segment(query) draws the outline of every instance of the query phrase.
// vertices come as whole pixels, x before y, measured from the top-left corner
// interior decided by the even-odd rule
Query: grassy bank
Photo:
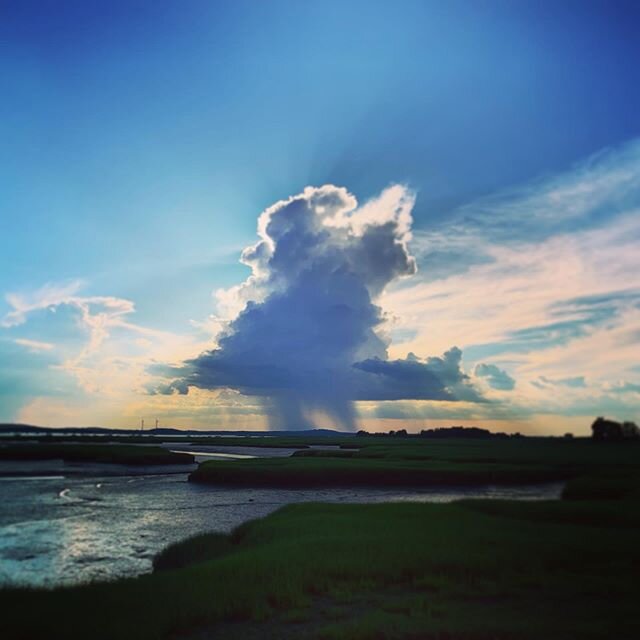
[[[279,458],[204,462],[188,478],[194,482],[233,486],[254,486],[296,488],[341,486],[376,486],[380,487],[399,486],[460,485],[491,483],[507,484],[536,483],[567,478],[567,473],[553,467],[484,463],[469,463],[462,465],[455,463],[435,461],[416,461],[397,459],[382,460],[350,457],[313,457],[309,458]]]
[[[359,449],[301,450],[289,458],[204,462],[189,478],[195,482],[234,486],[306,487],[337,486],[392,486],[463,485],[484,483],[513,484],[561,480],[597,471],[633,468],[640,458],[640,445],[635,443],[601,445],[588,440],[565,441],[558,439],[464,440],[411,441],[399,438],[384,444],[372,443]]]
[[[35,461],[59,459],[69,462],[85,462],[136,465],[157,465],[190,464],[195,460],[193,455],[184,453],[175,453],[161,447],[153,446],[82,444],[15,444],[0,446],[0,460],[17,461]]]
[[[640,559],[637,541],[640,511],[635,476],[619,474],[606,482],[618,484],[617,499],[592,499],[601,495],[598,479],[570,482],[566,494],[581,499],[534,503],[470,501],[448,504],[294,505],[240,527],[230,536],[202,536],[171,547],[158,557],[155,574],[111,583],[52,590],[4,590],[1,594],[0,636],[7,638],[114,638],[146,640],[165,638],[264,638],[371,639],[375,638],[560,639],[633,638],[640,633],[635,590]]]

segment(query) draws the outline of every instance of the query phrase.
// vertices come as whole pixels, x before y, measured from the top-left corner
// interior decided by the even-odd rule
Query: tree
[[[640,429],[634,422],[628,421],[623,422],[621,427],[622,431],[622,437],[625,439],[640,439]]]
[[[594,441],[619,441],[623,439],[623,431],[622,426],[619,422],[608,420],[603,417],[599,417],[592,423],[592,437]]]

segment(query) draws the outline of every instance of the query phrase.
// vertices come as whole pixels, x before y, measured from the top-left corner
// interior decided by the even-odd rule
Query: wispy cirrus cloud
[[[536,380],[531,381],[531,384],[540,388],[545,389],[545,388],[557,386],[573,388],[585,388],[587,385],[584,376],[576,376],[572,377],[551,379],[545,376],[541,376]]]
[[[619,394],[640,394],[640,383],[634,383],[627,381],[621,381],[607,385],[606,389],[612,393]]]
[[[25,323],[29,314],[42,309],[52,309],[65,302],[74,299],[82,284],[81,280],[75,280],[65,283],[48,283],[34,291],[17,293],[19,292],[6,293],[5,298],[6,302],[10,305],[11,309],[0,321],[0,326],[6,328],[17,326]]]
[[[567,172],[548,176],[480,198],[456,209],[440,224],[414,231],[411,248],[417,257],[424,279],[432,280],[468,270],[472,266],[493,261],[493,255],[487,248],[497,244],[510,246],[538,244],[554,236],[570,235],[587,229],[606,225],[614,218],[626,215],[640,207],[640,139],[635,139],[621,146],[603,150],[578,163]]]
[[[32,352],[36,352],[50,351],[55,348],[55,345],[49,342],[45,342],[41,341],[24,338],[17,338],[12,341],[16,344],[24,347]]]
[[[75,380],[76,391],[67,398],[69,409],[84,410],[85,416],[98,412],[101,405],[106,406],[105,413],[119,412],[139,394],[143,392],[147,377],[146,368],[154,358],[171,359],[192,353],[202,344],[194,334],[180,335],[158,330],[135,323],[131,319],[135,313],[135,305],[131,300],[110,296],[83,295],[84,282],[77,280],[69,283],[51,283],[33,291],[7,294],[6,299],[11,308],[2,319],[2,329],[10,337],[11,342],[41,359],[46,355],[39,368],[47,370],[47,379],[64,381],[64,386],[69,395],[69,380]],[[31,418],[46,405],[52,407],[56,404],[48,397],[38,401],[44,385],[33,384],[35,397],[23,407],[20,415],[22,419]],[[13,366],[5,371],[6,385],[24,387],[21,378],[21,363],[14,360]],[[54,326],[65,329],[55,342],[47,340]],[[67,414],[60,405],[55,413],[62,419]]]
[[[640,382],[634,369],[637,353],[629,347],[637,343],[637,327],[640,320],[640,163],[640,142],[635,141],[619,149],[596,154],[570,171],[474,202],[461,208],[450,221],[428,231],[416,232],[413,244],[420,270],[415,279],[389,289],[380,302],[396,314],[389,331],[409,337],[392,347],[392,355],[400,357],[408,351],[433,350],[450,343],[453,336],[464,351],[467,366],[475,366],[475,375],[486,378],[484,365],[498,368],[517,382],[507,398],[494,386],[494,398],[524,417],[551,410],[562,416],[607,409],[630,418],[638,408],[620,392],[615,399],[610,380],[625,379],[632,386]]]

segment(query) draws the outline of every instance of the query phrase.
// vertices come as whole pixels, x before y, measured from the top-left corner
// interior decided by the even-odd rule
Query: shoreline
[[[258,637],[265,628],[272,638],[400,638],[417,637],[550,639],[636,637],[635,567],[640,558],[636,540],[639,523],[636,475],[621,475],[616,481],[619,499],[593,499],[603,483],[594,477],[591,484],[572,483],[573,499],[534,501],[494,500],[461,500],[445,504],[386,503],[374,504],[332,504],[319,502],[284,506],[267,516],[244,523],[228,534],[205,534],[178,542],[155,556],[156,571],[138,577],[59,588],[4,588],[0,592],[7,610],[0,623],[5,638],[49,639],[54,620],[56,636],[77,640],[90,636],[96,640],[147,640],[172,637],[179,628],[184,639]],[[562,616],[558,616],[557,603],[562,602]]]
[[[0,526],[0,580],[7,586],[45,585],[49,587],[84,584],[95,579],[108,579],[148,575],[151,570],[151,560],[168,542],[180,543],[194,535],[215,532],[219,535],[230,535],[233,530],[290,505],[320,501],[326,504],[354,505],[371,504],[443,504],[458,500],[480,499],[538,501],[558,501],[563,487],[557,484],[511,487],[485,486],[381,489],[373,488],[335,488],[326,490],[226,488],[200,487],[189,484],[183,474],[75,477],[54,476],[35,478],[0,479],[7,492],[20,491],[16,512],[5,502],[5,521]],[[41,516],[55,519],[42,521],[30,514],[30,503],[47,509]],[[8,578],[15,571],[15,581]],[[17,530],[15,522],[22,522]]]

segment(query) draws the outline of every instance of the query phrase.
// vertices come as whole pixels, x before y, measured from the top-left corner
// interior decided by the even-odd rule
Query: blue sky
[[[575,386],[575,405],[555,406],[553,416],[540,418],[531,429],[560,429],[598,411],[636,417],[638,393],[610,391],[640,381],[625,358],[611,358],[606,366],[547,364],[560,345],[583,354],[595,331],[634,331],[638,261],[616,249],[636,232],[632,216],[639,203],[637,138],[640,134],[640,85],[638,78],[640,7],[636,2],[152,2],[8,2],[0,7],[0,313],[0,419],[28,419],[48,423],[99,421],[122,426],[140,412],[157,412],[165,421],[214,426],[232,424],[236,416],[269,411],[260,401],[231,390],[172,399],[181,411],[153,405],[159,399],[140,393],[148,363],[192,357],[212,344],[222,315],[214,292],[240,285],[251,273],[239,260],[241,250],[256,241],[256,219],[263,209],[312,185],[344,185],[362,204],[396,183],[415,194],[410,250],[419,264],[416,278],[391,283],[379,301],[394,318],[389,357],[398,359],[419,348],[421,358],[440,355],[453,345],[462,347],[464,371],[473,376],[479,363],[498,367],[516,381],[513,391],[485,389],[499,408],[449,407],[442,421],[499,419],[515,424],[541,414],[535,395],[547,380],[586,376],[587,391]],[[431,340],[419,313],[407,310],[420,291],[453,299],[483,276],[495,284],[520,253],[552,259],[560,237],[569,238],[576,255],[566,257],[575,279],[543,303],[545,311],[488,333],[482,308],[466,309],[462,301],[442,309],[424,301],[424,318],[440,313],[462,333]],[[443,405],[416,402],[358,406],[362,420],[431,420],[443,414]],[[572,270],[592,250],[617,253],[620,263],[589,277],[584,266]],[[518,267],[529,274],[526,287],[550,288],[534,259]],[[110,376],[135,365],[135,374],[114,387],[99,377],[108,359]],[[606,295],[610,297],[581,306],[577,299]],[[464,309],[478,333],[459,322]],[[16,296],[27,311],[15,318]],[[586,405],[587,393],[602,400]],[[135,402],[123,393],[136,388]],[[479,386],[494,378],[477,376]],[[506,301],[513,288],[499,292]]]

